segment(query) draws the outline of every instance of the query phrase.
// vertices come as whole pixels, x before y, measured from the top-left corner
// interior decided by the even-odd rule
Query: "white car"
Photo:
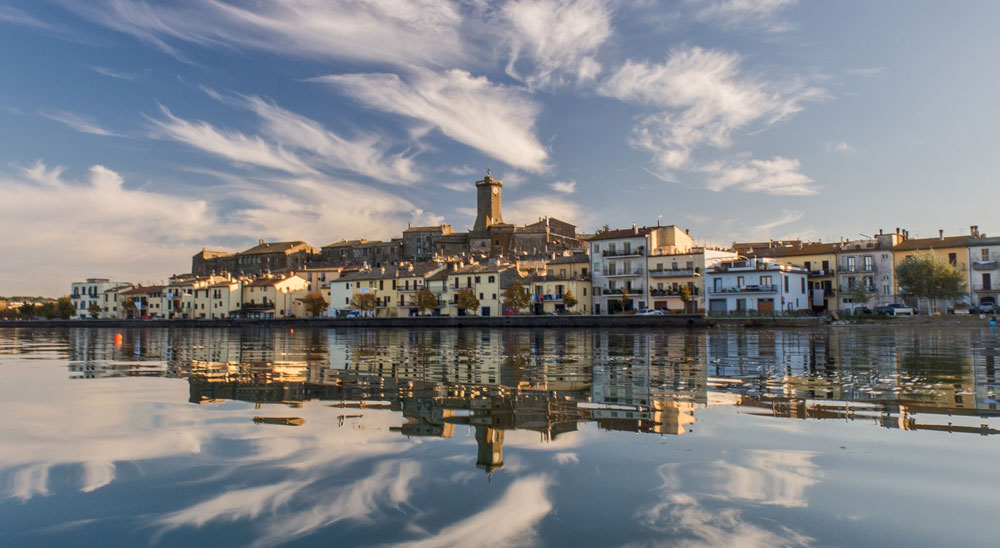
[[[639,315],[650,316],[661,316],[665,314],[664,310],[658,309],[648,309],[640,312],[639,311]]]

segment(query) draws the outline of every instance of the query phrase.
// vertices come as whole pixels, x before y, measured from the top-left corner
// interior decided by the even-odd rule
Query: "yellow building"
[[[969,280],[969,247],[972,236],[944,236],[943,231],[939,231],[939,236],[935,238],[928,238],[906,239],[892,247],[893,271],[909,257],[922,253],[932,253],[961,271],[965,280]],[[897,281],[894,285],[894,298],[899,298]],[[946,306],[948,303],[938,303]],[[898,280],[894,274],[893,278]]]
[[[224,280],[195,290],[194,301],[195,311],[194,318],[201,319],[222,319],[229,318],[242,308],[242,283],[237,280]]]
[[[308,294],[308,282],[304,279],[294,275],[285,277],[275,276],[264,276],[243,284],[241,297],[242,307],[236,314],[246,318],[275,318],[302,317],[306,316],[304,304],[300,300]]]
[[[503,315],[502,303],[503,297],[503,290],[522,277],[515,265],[505,263],[464,265],[460,263],[453,263],[447,271],[447,279],[444,292],[441,296],[444,306],[441,312],[451,316],[465,316],[467,312],[458,308],[457,296],[462,289],[470,289],[479,300],[479,306],[477,310],[471,311],[473,315],[498,317]]]
[[[649,290],[650,308],[671,311],[694,313],[704,312],[705,308],[705,270],[723,261],[735,259],[739,256],[735,252],[699,247],[685,249],[675,247],[669,250],[655,250],[647,259],[647,286]],[[684,285],[688,287],[690,300],[687,306],[681,296],[681,289]]]
[[[535,314],[549,314],[574,313],[589,314],[591,310],[592,288],[590,273],[590,256],[586,253],[577,253],[572,255],[558,256],[545,262],[543,270],[534,272],[520,280],[531,296],[531,311]],[[564,297],[569,293],[577,302],[571,307],[566,305]]]

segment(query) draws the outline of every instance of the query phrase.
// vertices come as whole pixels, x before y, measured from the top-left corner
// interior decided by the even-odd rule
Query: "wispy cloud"
[[[780,195],[811,195],[817,192],[813,184],[813,179],[800,172],[800,164],[798,160],[776,156],[770,160],[758,160],[754,159],[744,162],[726,164],[721,162],[713,162],[700,167],[698,171],[708,176],[707,187],[715,191],[730,189],[761,192]]]
[[[99,74],[109,77],[122,80],[134,80],[138,78],[138,74],[136,74],[118,71],[102,66],[91,66],[90,69]]]
[[[66,7],[97,23],[131,36],[178,58],[186,58],[177,46],[183,43],[206,47],[244,47],[281,54],[322,58],[335,58],[405,65],[413,63],[429,66],[452,63],[466,55],[467,49],[461,47],[460,31],[461,13],[451,0],[417,0],[413,2],[360,2],[348,0],[266,0],[250,3],[205,2],[180,4],[122,0],[95,0],[91,2],[63,1]]]
[[[575,192],[576,186],[576,182],[572,180],[568,181],[558,181],[551,184],[552,189],[558,192],[567,194],[571,194]]]
[[[504,217],[506,222],[518,224],[533,223],[544,217],[554,217],[564,221],[573,223],[577,225],[588,225],[592,220],[592,214],[575,202],[568,200],[566,196],[554,194],[542,194],[513,200],[504,206]]]
[[[781,17],[781,12],[786,9],[797,4],[797,0],[709,0],[706,5],[695,14],[698,20],[715,22],[726,28],[759,28],[771,32],[783,32],[791,29],[792,25]]]
[[[509,28],[504,34],[511,42],[511,58],[507,67],[508,74],[527,83],[530,87],[542,87],[563,85],[568,78],[582,83],[593,79],[601,72],[601,66],[593,55],[612,36],[611,11],[606,2],[599,0],[519,0],[505,5],[502,11],[503,17]],[[522,58],[525,62],[524,70],[519,70]]]
[[[789,224],[799,220],[803,218],[805,214],[803,211],[792,211],[784,210],[780,218],[755,226],[756,230],[768,231],[777,227]]]
[[[106,129],[102,127],[90,118],[59,110],[53,111],[44,111],[39,114],[45,117],[57,121],[77,131],[84,133],[102,136],[112,136],[121,137],[122,135]]]
[[[521,89],[495,84],[483,77],[476,77],[465,71],[456,69],[443,72],[416,69],[405,79],[395,74],[352,74],[322,76],[313,80],[335,87],[343,93],[372,108],[409,117],[433,125],[445,135],[515,167],[537,172],[547,170],[548,153],[534,135],[534,129],[541,107]]]
[[[845,141],[839,141],[837,142],[828,142],[825,147],[827,152],[847,153],[854,152],[856,149],[849,143]]]
[[[0,6],[0,22],[5,22],[47,30],[59,30],[55,26],[45,21],[39,19],[21,9],[10,6]]]
[[[883,67],[859,67],[855,68],[846,69],[845,72],[846,73],[853,76],[872,77],[880,75],[883,71]]]

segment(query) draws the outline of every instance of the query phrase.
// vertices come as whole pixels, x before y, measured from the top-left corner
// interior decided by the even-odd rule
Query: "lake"
[[[1000,343],[996,328],[839,326],[808,329],[602,330],[512,329],[397,330],[389,329],[0,329],[0,489],[0,546],[680,546],[998,546],[1000,414],[996,408]]]

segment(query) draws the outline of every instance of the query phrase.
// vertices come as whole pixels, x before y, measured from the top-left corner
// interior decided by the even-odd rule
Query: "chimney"
[[[944,229],[939,229],[939,239],[942,240],[944,239],[943,230]]]
[[[259,239],[259,245],[263,245],[265,241],[263,240],[265,239]]]
[[[637,228],[635,223],[633,221],[632,226],[632,230],[633,234],[637,234]]]
[[[900,235],[900,228],[896,227],[895,232],[898,235]]]
[[[685,234],[688,235],[690,234],[690,229],[688,228],[685,229]]]

